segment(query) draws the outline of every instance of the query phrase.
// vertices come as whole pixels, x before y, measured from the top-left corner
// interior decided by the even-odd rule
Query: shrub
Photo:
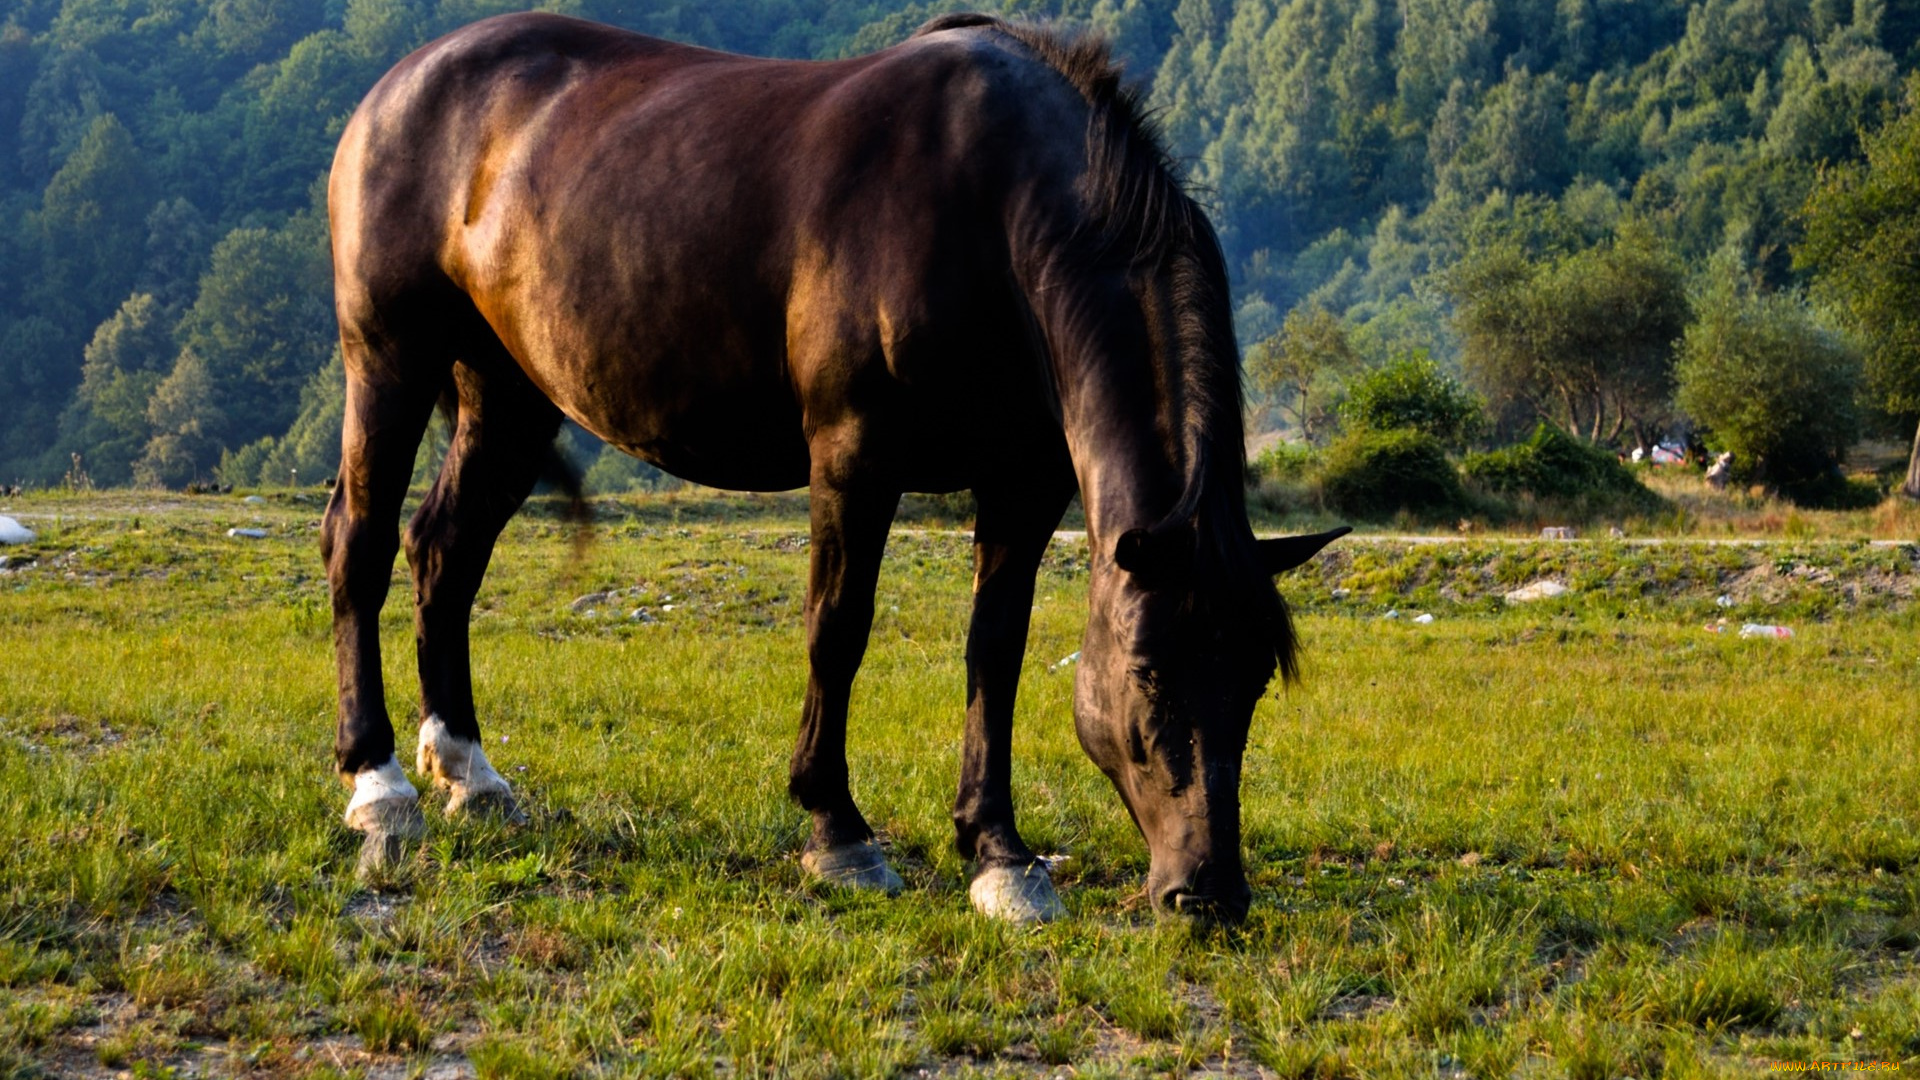
[[[1296,482],[1307,478],[1316,462],[1317,456],[1311,447],[1303,443],[1291,443],[1281,442],[1269,447],[1256,456],[1249,465],[1248,481],[1270,480]]]
[[[1466,503],[1465,493],[1439,439],[1426,431],[1404,429],[1387,431],[1359,430],[1336,441],[1328,450],[1321,478],[1324,500],[1332,508],[1357,518],[1385,519],[1402,510],[1433,513],[1456,510]]]
[[[1547,423],[1540,423],[1527,441],[1486,453],[1467,455],[1460,469],[1467,478],[1489,490],[1505,495],[1529,494],[1537,498],[1570,500],[1597,495],[1622,495],[1652,503],[1658,501],[1612,453]]]
[[[1422,352],[1402,355],[1354,381],[1340,412],[1350,429],[1380,432],[1408,429],[1425,433],[1444,447],[1459,447],[1478,434],[1484,423],[1482,402],[1478,397],[1442,370]]]

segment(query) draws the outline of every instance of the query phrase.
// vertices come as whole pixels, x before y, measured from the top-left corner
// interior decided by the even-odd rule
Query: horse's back
[[[790,487],[805,464],[805,437],[854,413],[910,427],[939,423],[901,389],[915,382],[950,402],[1030,343],[1008,288],[1006,221],[1013,173],[1033,176],[1035,156],[1062,156],[1062,146],[1032,138],[1035,106],[1053,100],[1048,130],[1073,130],[1073,95],[1015,48],[969,28],[928,36],[871,56],[828,63],[753,59],[682,46],[563,17],[521,14],[484,21],[428,46],[401,63],[369,95],[343,135],[332,191],[344,331],[354,317],[379,324],[401,296],[470,304],[540,389],[601,437],[679,472],[720,486]]]

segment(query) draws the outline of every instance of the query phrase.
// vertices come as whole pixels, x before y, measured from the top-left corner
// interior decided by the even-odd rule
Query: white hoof
[[[1029,923],[1050,921],[1064,916],[1065,910],[1054,889],[1045,863],[1036,861],[1023,866],[1002,865],[986,867],[977,873],[969,887],[969,896],[976,910],[989,917],[1017,923]]]
[[[374,879],[385,875],[404,859],[408,843],[425,835],[425,822],[419,806],[417,793],[395,760],[390,758],[384,765],[360,772],[354,779],[355,792],[343,816],[347,826],[366,834],[357,867],[357,875],[363,880]]]
[[[526,819],[518,807],[509,784],[491,765],[480,743],[454,737],[437,715],[431,715],[422,723],[416,758],[417,771],[432,777],[436,786],[447,789],[451,793],[446,812],[450,817],[468,814],[490,816],[515,823],[523,823]]]
[[[870,841],[830,848],[806,851],[801,858],[802,868],[816,878],[839,887],[879,891],[891,896],[901,891],[905,884],[888,864],[878,845]]]

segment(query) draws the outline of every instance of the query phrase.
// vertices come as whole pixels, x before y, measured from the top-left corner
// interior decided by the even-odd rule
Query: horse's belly
[[[629,365],[593,380],[587,394],[556,393],[556,402],[579,423],[610,444],[687,481],[727,490],[778,491],[807,485],[810,461],[799,410],[784,384],[754,385],[749,380],[705,379],[691,362],[675,365],[677,372]]]

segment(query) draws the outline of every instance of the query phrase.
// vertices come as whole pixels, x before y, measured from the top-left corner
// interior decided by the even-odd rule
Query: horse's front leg
[[[876,580],[899,493],[867,490],[856,491],[833,483],[817,458],[811,488],[811,561],[805,613],[810,667],[799,737],[790,770],[789,794],[812,815],[812,832],[801,857],[805,870],[836,885],[898,892],[903,882],[887,863],[851,794],[845,746],[848,706],[852,683],[864,654],[873,617]]]
[[[969,891],[974,906],[984,914],[1017,922],[1044,921],[1064,914],[1044,862],[1037,858],[1016,830],[1010,779],[1014,702],[1027,640],[1037,569],[1073,489],[1068,486],[1056,492],[1010,492],[986,487],[975,492],[979,507],[976,526],[974,602],[967,647],[968,702],[961,773],[953,814],[958,850],[977,866]]]

